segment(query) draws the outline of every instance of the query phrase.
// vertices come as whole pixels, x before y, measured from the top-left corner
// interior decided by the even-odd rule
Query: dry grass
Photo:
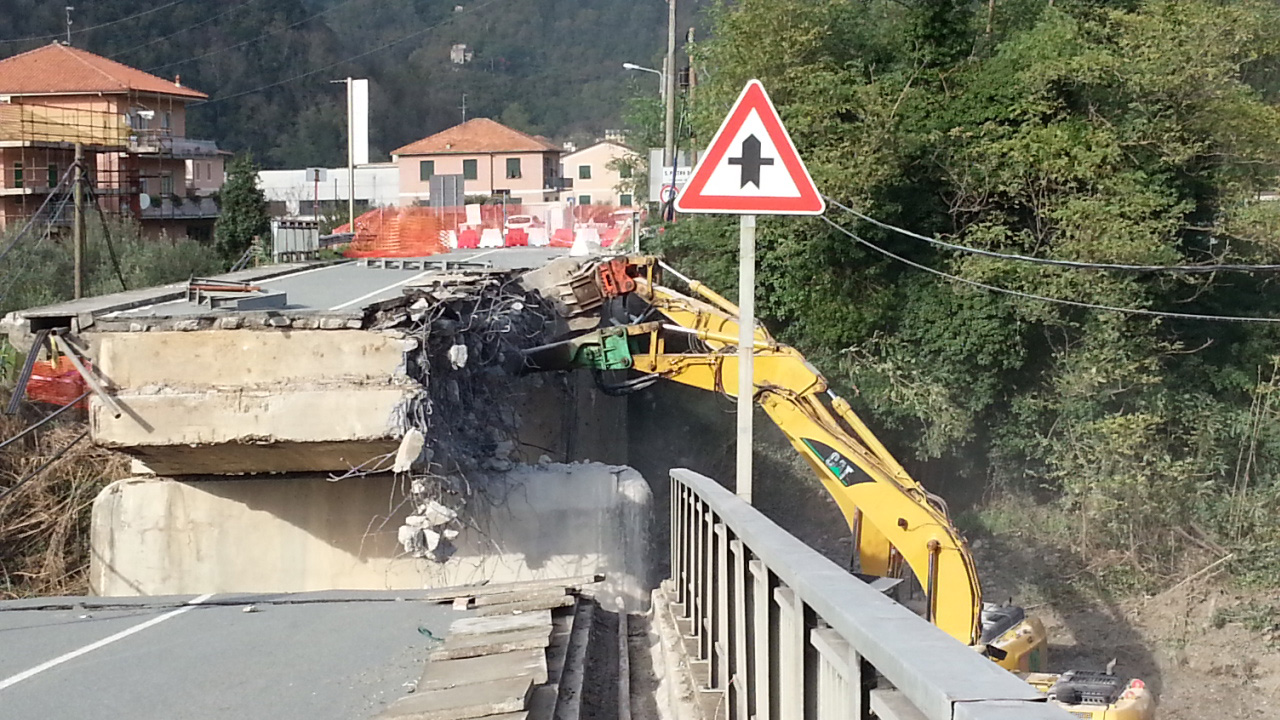
[[[0,500],[0,599],[44,595],[84,594],[88,591],[87,578],[90,510],[98,491],[110,481],[124,476],[128,468],[125,457],[93,446],[87,440],[81,442],[39,476],[12,495]],[[68,445],[85,430],[72,410],[61,420],[0,452],[0,490],[6,489]],[[41,414],[33,410],[30,414],[11,417],[0,416],[0,440],[11,438]],[[8,391],[0,388],[0,404],[7,402]]]

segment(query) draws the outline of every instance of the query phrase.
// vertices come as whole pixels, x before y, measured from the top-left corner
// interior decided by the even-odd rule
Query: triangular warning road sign
[[[771,214],[817,215],[825,212],[825,204],[761,83],[751,79],[744,89],[674,203],[676,210],[686,213]]]

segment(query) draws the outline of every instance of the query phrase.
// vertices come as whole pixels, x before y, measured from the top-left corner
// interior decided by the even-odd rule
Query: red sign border
[[[684,213],[820,215],[825,212],[825,201],[818,191],[760,80],[754,79],[748,82],[708,147],[689,180],[675,200],[675,210]],[[703,191],[711,176],[731,147],[733,140],[753,110],[758,114],[787,171],[801,193],[799,197],[780,197],[705,195]]]

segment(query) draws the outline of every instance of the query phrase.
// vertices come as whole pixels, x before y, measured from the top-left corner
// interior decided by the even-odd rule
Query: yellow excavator
[[[951,521],[945,501],[917,484],[844,400],[833,393],[822,375],[796,349],[775,341],[765,329],[758,326],[753,340],[755,399],[817,475],[849,523],[858,569],[863,575],[902,578],[908,570],[923,591],[923,616],[944,631],[1021,676],[1073,714],[1092,720],[1151,720],[1154,701],[1141,680],[1126,681],[1108,672],[1047,673],[1047,635],[1042,623],[1017,606],[984,603],[975,564],[967,543]],[[601,389],[609,393],[629,393],[663,379],[728,395],[736,394],[739,350],[738,308],[698,281],[685,277],[653,256],[634,256],[580,261],[566,257],[525,276],[525,283],[555,305],[563,325],[556,333],[567,339],[525,351],[525,367],[530,371],[588,368],[596,371]],[[697,297],[687,296],[661,284],[664,274],[675,276]]]

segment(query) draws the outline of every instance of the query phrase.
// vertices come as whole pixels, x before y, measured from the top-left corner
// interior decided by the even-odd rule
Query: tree
[[[218,252],[229,262],[235,262],[250,246],[256,237],[265,239],[270,233],[270,218],[265,197],[258,185],[258,173],[260,169],[250,153],[237,156],[231,163],[226,182],[220,192],[221,213],[215,226],[215,235]]]
[[[1058,260],[1156,265],[1277,262],[1280,203],[1257,200],[1280,182],[1280,108],[1269,102],[1280,74],[1280,8],[1262,0],[1091,0],[903,3],[896,0],[740,0],[715,6],[712,39],[700,47],[699,65],[711,69],[691,112],[701,137],[708,137],[747,78],[766,84],[818,185],[837,201],[897,226],[978,248]],[[1273,568],[1280,545],[1280,413],[1264,402],[1280,384],[1276,329],[1258,324],[1194,322],[1092,310],[994,293],[926,274],[919,266],[1011,291],[1106,306],[1213,315],[1277,317],[1280,305],[1271,277],[1083,271],[952,252],[859,222],[833,206],[830,215],[873,247],[810,220],[761,218],[757,236],[758,314],[782,339],[797,346],[872,418],[889,443],[976,485],[1054,492],[1057,512],[1079,528],[1078,549],[1108,552],[1130,567],[1168,573],[1203,534],[1239,552],[1242,567]],[[736,226],[717,218],[684,218],[654,243],[676,265],[731,295],[736,275]],[[881,255],[876,247],[917,264],[916,268]]]

